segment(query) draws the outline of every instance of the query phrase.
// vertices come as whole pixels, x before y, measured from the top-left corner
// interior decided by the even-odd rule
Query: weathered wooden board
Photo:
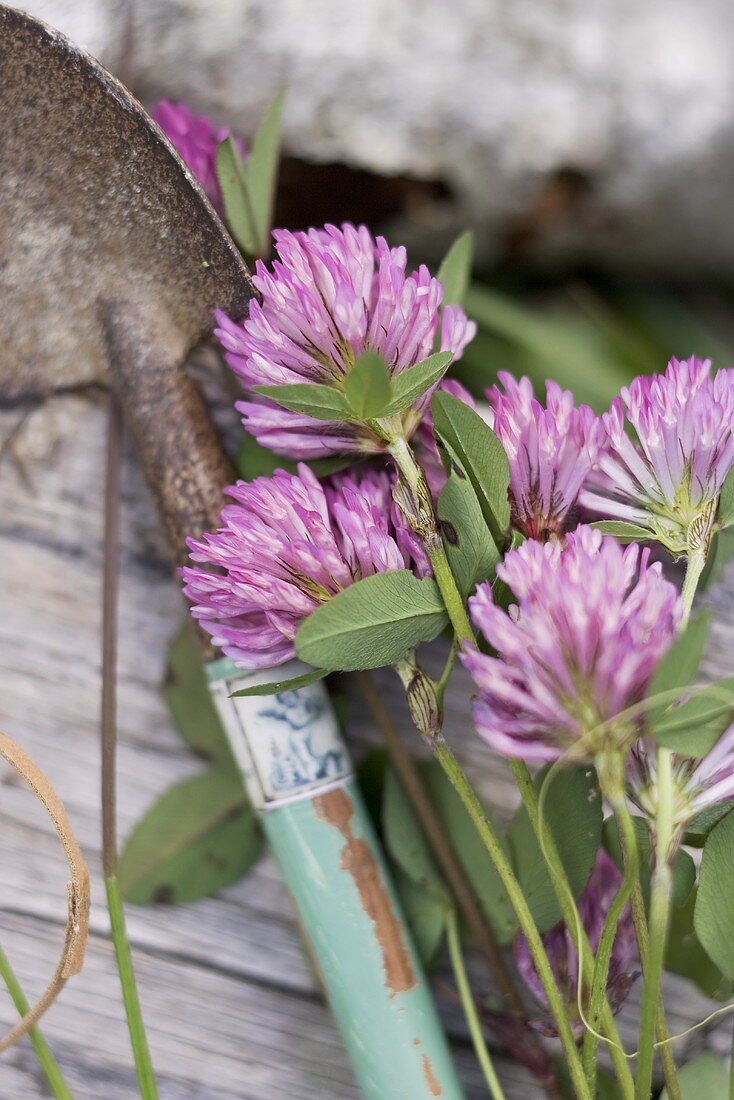
[[[98,719],[102,480],[105,416],[102,399],[64,395],[32,411],[3,450],[0,468],[0,728],[19,741],[47,772],[65,802],[93,875],[92,937],[85,972],[71,982],[43,1024],[78,1100],[128,1100],[136,1091],[110,944],[99,867]],[[266,856],[248,878],[216,898],[185,908],[127,909],[145,1013],[163,1100],[357,1100],[357,1093],[335,1029],[300,948],[295,920],[274,863]],[[182,604],[141,476],[130,453],[125,460],[119,682],[119,828],[123,837],[158,793],[202,766],[180,744],[159,694],[167,641],[182,619]],[[53,967],[63,925],[66,870],[49,822],[13,774],[3,769],[0,773],[0,937],[29,996],[37,995]],[[504,765],[490,755],[470,730],[467,683],[460,672],[448,706],[447,733],[478,784],[505,816],[516,802]],[[0,1100],[25,1100],[46,1095],[33,1055],[26,1042],[0,1058]],[[471,1100],[485,1095],[458,1012],[438,982],[439,1000]],[[710,670],[730,672],[731,640],[734,636],[733,575],[715,599],[716,624]],[[677,1031],[705,1013],[705,1003],[680,982],[672,984],[671,1023]],[[497,1061],[510,1098],[532,1100],[538,1093],[525,1073],[501,1057]],[[357,706],[348,731],[356,754],[378,738]],[[384,696],[403,726],[407,726],[397,684],[385,677]],[[728,1024],[686,1041],[724,1047]],[[0,441],[12,433],[21,413],[0,413]],[[0,991],[0,1024],[10,1025],[15,1013],[5,993]],[[625,1039],[633,1043],[634,1008],[623,1017]],[[477,967],[477,989],[487,988],[482,969]]]

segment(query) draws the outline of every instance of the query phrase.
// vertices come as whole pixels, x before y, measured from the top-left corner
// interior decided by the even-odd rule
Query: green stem
[[[683,620],[681,624],[681,629],[685,628],[689,620],[696,591],[706,563],[706,551],[700,547],[688,553],[686,572],[681,592],[684,611]]]
[[[526,938],[533,962],[553,1016],[578,1100],[592,1100],[565,1006],[556,982],[540,935],[515,874],[494,828],[487,818],[471,785],[443,738],[437,736],[432,743],[434,754],[474,823],[487,849],[516,914],[521,928]]]
[[[577,954],[582,961],[582,975],[587,988],[592,987],[594,968],[594,954],[585,931],[581,925],[581,941],[579,945],[578,926],[572,891],[563,867],[552,833],[541,825],[537,792],[526,764],[519,760],[511,760],[510,765],[536,837],[546,856],[546,861],[564,921],[572,937]],[[603,1002],[601,1019],[602,1031],[609,1041],[611,1058],[620,1086],[624,1100],[631,1100],[634,1092],[634,1081],[621,1041],[614,1016],[606,996]]]
[[[34,1026],[28,1033],[35,1053],[54,1095],[61,1100],[73,1100],[73,1096],[63,1077],[59,1066],[51,1049],[38,1028]],[[4,950],[0,946],[0,975],[5,983],[20,1017],[25,1017],[31,1008],[21,988]]]
[[[462,1005],[476,1055],[493,1100],[507,1100],[495,1070],[484,1037],[465,967],[462,953],[457,915],[453,908],[448,911],[447,922],[447,938],[450,959]]]
[[[157,1100],[158,1092],[143,1021],[129,945],[126,933],[124,912],[117,877],[111,876],[105,878],[105,882],[111,926],[111,933],[120,980],[131,1043],[142,1100]]]
[[[633,824],[628,814],[622,813],[617,816],[620,833],[626,832],[624,844],[633,855],[625,861],[622,882],[608,910],[597,949],[589,999],[588,1018],[592,1028],[598,1031],[602,1018],[603,1008],[607,998],[607,985],[610,961],[620,918],[638,879],[639,869],[639,858]],[[591,1088],[596,1089],[596,1062],[599,1039],[593,1031],[587,1029],[583,1047],[583,1064]]]
[[[455,581],[440,534],[436,532],[435,537],[425,540],[426,551],[433,570],[434,578],[439,588],[458,642],[474,642],[474,636],[470,622],[468,618],[463,600]]]
[[[433,572],[458,642],[473,641],[474,636],[464,603],[451,569],[439,530],[430,491],[422,468],[416,459],[407,441],[402,436],[390,440],[390,451],[399,474],[399,487],[402,491],[399,504],[413,530],[423,541]]]
[[[656,1023],[656,1032],[669,1100],[682,1100],[682,1096],[674,1057],[670,1041],[670,1037],[662,996],[658,1003]],[[631,894],[631,905],[643,976],[643,981],[647,971],[649,948],[649,934],[644,900],[639,878]]]
[[[651,884],[648,961],[643,987],[638,1048],[639,1052],[635,1096],[635,1100],[649,1100],[651,1088],[655,1046],[657,1014],[660,996],[672,886],[672,874],[669,860],[673,826],[673,802],[674,786],[672,770],[672,751],[663,747],[657,747],[657,777],[658,799],[655,830],[655,864]]]
[[[459,649],[459,645],[455,637],[451,645],[443,670],[439,679],[436,683],[436,697],[440,706],[442,706],[446,688],[455,664]]]

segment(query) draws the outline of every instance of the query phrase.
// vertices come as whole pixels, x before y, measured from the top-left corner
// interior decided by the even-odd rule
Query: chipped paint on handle
[[[291,694],[306,693],[302,700],[288,700],[289,709],[316,716],[315,729],[304,721],[281,743],[269,724],[278,696],[231,699],[231,692],[242,686],[246,675],[222,660],[208,669],[213,694],[247,783],[263,810],[263,827],[294,900],[365,1100],[465,1100],[426,978],[418,960],[367,811],[351,771],[347,750],[339,734],[325,687],[318,682]],[[273,790],[268,778],[273,759],[282,778],[284,757],[305,761],[338,751],[338,760],[316,781],[308,767],[285,769],[296,778],[292,789]],[[277,671],[282,680],[297,675],[302,668],[290,666]],[[274,679],[273,670],[260,676],[260,682]]]

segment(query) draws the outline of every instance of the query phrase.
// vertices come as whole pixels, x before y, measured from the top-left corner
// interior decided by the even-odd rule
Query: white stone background
[[[249,133],[279,85],[290,88],[285,115],[285,142],[288,152],[317,161],[338,161],[387,174],[406,174],[446,182],[454,198],[424,216],[447,233],[469,221],[479,232],[481,256],[491,263],[508,229],[551,201],[560,172],[581,173],[586,188],[537,231],[529,257],[541,264],[590,258],[617,269],[650,269],[676,277],[728,273],[734,263],[734,226],[730,197],[734,183],[734,21],[728,0],[476,0],[83,0],[27,0],[21,6],[58,27],[117,72],[130,26],[133,31],[127,78],[134,91],[148,101],[160,95],[187,100]]]

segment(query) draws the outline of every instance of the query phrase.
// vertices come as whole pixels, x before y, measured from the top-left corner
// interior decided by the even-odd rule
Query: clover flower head
[[[734,724],[724,732],[708,754],[697,760],[677,754],[673,755],[673,828],[678,834],[693,817],[707,809],[734,797]],[[629,796],[651,823],[655,820],[658,808],[657,765],[655,746],[642,741],[634,747],[627,760],[627,787]]]
[[[164,99],[157,103],[151,116],[166,135],[201,186],[210,202],[218,212],[222,213],[222,198],[216,170],[216,153],[218,145],[230,136],[228,128],[215,125],[209,116],[194,114],[186,104],[172,102]],[[246,157],[246,148],[240,138],[234,138],[235,142],[242,156]]]
[[[604,850],[600,849],[597,855],[596,862],[578,903],[579,915],[593,951],[598,947],[607,911],[619,888],[622,876],[613,861]],[[571,933],[565,924],[561,922],[542,937],[556,981],[567,1005],[574,1032],[579,1037],[583,1032],[583,1024],[578,1011],[577,993],[578,981],[578,958]],[[612,951],[607,984],[607,994],[613,1013],[619,1011],[638,973],[636,940],[630,905],[624,909],[618,925]],[[537,1000],[547,1009],[547,999],[533,962],[525,936],[521,932],[514,942],[514,956],[520,975]],[[551,1019],[545,1017],[535,1022],[538,1029],[549,1035],[556,1035]]]
[[[684,553],[702,546],[706,550],[719,495],[725,478],[734,464],[734,368],[711,373],[711,361],[692,357],[686,360],[671,359],[664,375],[636,378],[615,400],[603,419],[607,440],[598,464],[600,479],[593,478],[581,497],[582,504],[596,512],[641,526],[674,553]],[[626,433],[627,423],[635,430],[636,442]]]
[[[473,701],[473,719],[480,736],[499,754],[533,763],[553,760],[567,752],[576,759],[593,758],[601,753],[626,749],[637,737],[642,717],[625,714],[644,698],[652,674],[672,640],[682,617],[682,604],[674,586],[663,577],[659,563],[649,564],[649,552],[632,543],[627,548],[583,525],[567,536],[565,546],[559,541],[544,543],[529,540],[507,554],[496,573],[510,588],[517,602],[507,611],[495,604],[489,583],[479,585],[469,604],[472,620],[497,655],[487,655],[474,646],[466,646],[461,657],[479,689]]]
[[[192,565],[183,568],[184,592],[192,603],[192,614],[211,636],[214,644],[244,669],[273,667],[295,657],[294,637],[302,620],[323,603],[359,579],[383,571],[412,568],[420,578],[431,572],[421,544],[405,525],[391,497],[390,476],[385,472],[366,469],[355,475],[337,475],[323,486],[306,464],[300,464],[297,476],[280,469],[272,476],[239,483],[225,490],[234,502],[222,508],[219,531],[188,541]]]
[[[494,416],[490,422],[503,445],[509,459],[511,513],[513,526],[530,538],[544,540],[563,531],[569,513],[575,504],[586,477],[599,456],[604,434],[602,424],[588,405],[575,406],[572,392],[563,390],[553,381],[546,382],[546,407],[535,398],[530,380],[524,376],[518,381],[509,373],[501,372],[498,376],[505,392],[496,385],[485,392]]]
[[[403,247],[390,248],[383,237],[373,238],[366,227],[344,224],[341,228],[331,225],[305,232],[273,231],[277,258],[270,269],[258,260],[253,281],[261,297],[250,302],[249,316],[239,323],[218,310],[216,333],[228,363],[248,391],[256,386],[316,382],[339,389],[357,359],[368,350],[380,355],[392,377],[432,355],[437,343],[457,359],[477,328],[458,306],[441,307],[443,288],[425,266],[408,273],[406,251]],[[336,453],[383,451],[385,442],[367,428],[347,422],[318,420],[283,408],[260,394],[238,404],[246,429],[273,452],[305,460]],[[430,389],[401,415],[401,428],[406,437],[412,436],[430,402]]]

